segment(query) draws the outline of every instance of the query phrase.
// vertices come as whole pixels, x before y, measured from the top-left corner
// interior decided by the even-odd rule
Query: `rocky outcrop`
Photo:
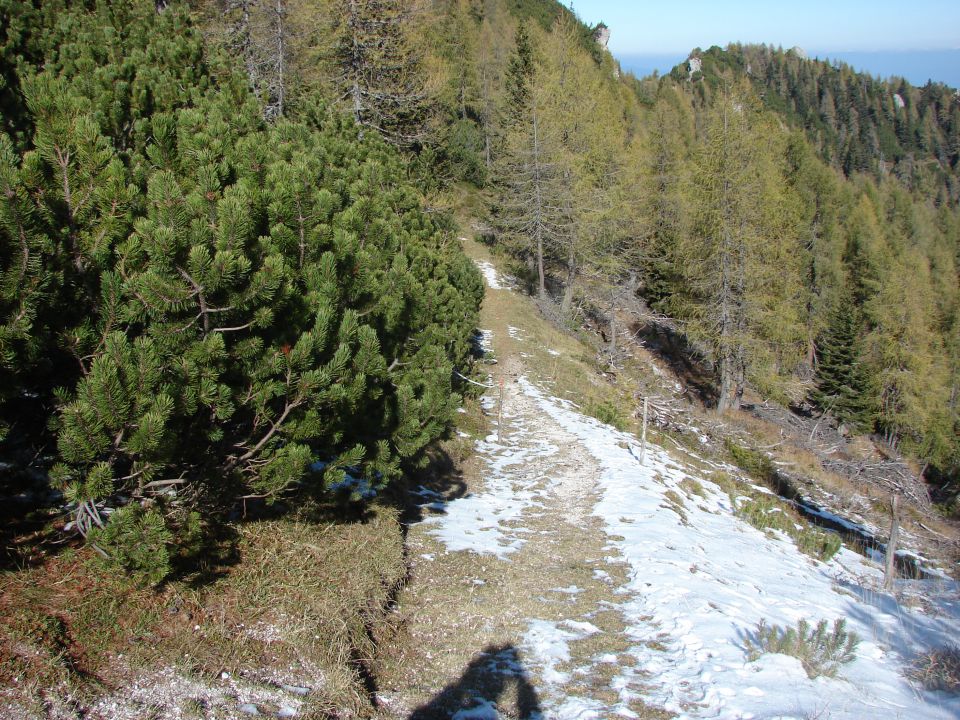
[[[599,23],[594,30],[594,39],[600,47],[605,50],[608,49],[608,45],[611,34],[609,27],[603,23]]]

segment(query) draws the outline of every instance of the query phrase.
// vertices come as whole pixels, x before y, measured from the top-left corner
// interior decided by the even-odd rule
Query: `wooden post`
[[[892,498],[892,519],[889,539],[886,548],[886,562],[884,582],[884,589],[889,590],[893,589],[894,581],[896,574],[895,557],[898,537],[899,525],[899,496],[893,493]]]
[[[641,450],[640,459],[642,465],[645,460],[646,441],[648,417],[648,398],[644,397],[643,404],[643,420],[641,440]]]
[[[504,380],[501,375],[499,382],[499,393],[498,416],[498,431],[497,435],[498,439],[498,443],[502,443],[502,431],[503,411],[504,389]]]

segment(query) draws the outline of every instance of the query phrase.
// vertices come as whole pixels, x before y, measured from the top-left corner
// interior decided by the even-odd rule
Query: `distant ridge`
[[[894,174],[910,189],[920,189],[935,202],[955,204],[960,200],[960,185],[956,172],[960,154],[960,98],[954,88],[939,82],[919,87],[898,76],[884,80],[858,71],[841,59],[806,59],[796,52],[762,45],[730,45],[725,49],[694,50],[690,55],[700,60],[700,72],[690,74],[688,61],[681,61],[669,74],[675,83],[688,85],[699,101],[706,104],[725,82],[747,80],[768,109],[781,114],[790,125],[804,130],[824,160],[847,174],[868,173],[878,177]]]
[[[955,89],[960,87],[960,49],[950,50],[881,51],[807,51],[808,55],[813,59],[845,62],[859,72],[883,79],[902,77],[915,86],[924,86],[928,81],[941,82]],[[641,78],[651,75],[655,71],[660,75],[667,75],[673,67],[685,60],[690,53],[680,51],[671,53],[618,53],[617,58],[623,69]]]

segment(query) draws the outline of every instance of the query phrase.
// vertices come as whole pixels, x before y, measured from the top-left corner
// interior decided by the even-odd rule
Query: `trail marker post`
[[[641,448],[640,459],[642,465],[645,461],[646,439],[647,435],[648,413],[648,398],[644,397],[643,404],[642,428],[641,443]]]
[[[503,412],[504,390],[504,378],[501,376],[499,380],[499,392],[498,415],[498,426],[497,431],[498,443],[502,443],[502,430]]]
[[[884,589],[889,590],[893,589],[896,572],[895,558],[899,529],[899,496],[896,494],[892,494],[892,515],[890,535],[886,548],[886,563],[884,581]]]

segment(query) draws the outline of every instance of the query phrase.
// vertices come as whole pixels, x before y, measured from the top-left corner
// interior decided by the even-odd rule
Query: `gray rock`
[[[281,687],[284,691],[295,694],[301,696],[305,696],[310,694],[311,688],[289,685],[281,685]]]

